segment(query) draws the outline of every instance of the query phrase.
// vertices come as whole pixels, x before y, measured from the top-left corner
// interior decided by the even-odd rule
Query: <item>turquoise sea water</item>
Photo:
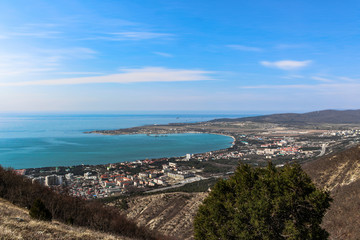
[[[182,156],[188,153],[199,153],[231,147],[232,139],[225,136],[206,134],[173,134],[161,137],[142,135],[126,135],[108,136],[93,134],[84,134],[85,131],[123,128],[153,124],[162,124],[180,122],[195,122],[224,117],[240,117],[246,115],[201,115],[197,114],[191,115],[176,115],[172,114],[166,115],[85,115],[44,115],[32,114],[24,115],[18,114],[6,115],[2,114],[0,118],[0,165],[7,167],[12,167],[16,169],[52,166],[66,166],[84,164],[102,164],[136,160],[140,159],[178,156]]]

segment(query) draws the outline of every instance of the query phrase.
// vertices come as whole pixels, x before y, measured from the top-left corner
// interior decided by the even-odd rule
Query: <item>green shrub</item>
[[[328,192],[317,189],[311,180],[298,164],[291,165],[287,165],[282,169],[277,169],[270,163],[267,168],[252,168],[248,165],[240,165],[235,172],[234,176],[227,180],[219,180],[215,185],[209,195],[200,207],[194,221],[195,238],[208,240],[217,239],[244,239],[249,240],[266,239],[285,240],[318,239],[320,240],[327,239],[329,234],[320,226],[323,217],[330,204],[331,199]]]
[[[51,221],[52,219],[52,215],[50,211],[46,208],[43,202],[39,199],[35,200],[31,208],[30,209],[29,213],[32,218],[44,221]]]

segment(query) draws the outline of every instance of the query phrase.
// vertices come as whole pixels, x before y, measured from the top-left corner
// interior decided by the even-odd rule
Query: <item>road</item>
[[[322,148],[320,154],[317,156],[319,157],[323,156],[325,154],[327,146],[328,146],[328,143],[324,143],[323,145],[322,143]]]
[[[167,190],[169,189],[181,187],[188,183],[190,183],[206,179],[208,179],[200,176],[196,176],[198,177],[194,177],[192,178],[186,179],[180,182],[180,184],[176,184],[168,187],[160,188],[152,190],[147,191],[144,193],[151,193]]]

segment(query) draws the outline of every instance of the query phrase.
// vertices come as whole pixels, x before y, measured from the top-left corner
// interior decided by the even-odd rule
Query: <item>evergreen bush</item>
[[[308,176],[298,164],[288,165],[281,169],[276,168],[270,163],[267,168],[253,168],[248,165],[240,165],[233,176],[226,180],[219,180],[215,185],[209,195],[200,207],[194,221],[195,238],[210,240],[244,239],[249,240],[255,239],[284,240],[317,239],[322,240],[327,239],[329,235],[320,225],[327,209],[330,205],[331,199],[328,192],[317,189]]]
[[[30,209],[29,213],[32,218],[44,221],[51,221],[52,219],[52,215],[50,211],[46,208],[43,202],[39,199],[36,199]]]

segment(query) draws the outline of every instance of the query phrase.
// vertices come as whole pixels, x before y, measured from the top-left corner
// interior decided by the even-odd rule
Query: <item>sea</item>
[[[175,123],[191,123],[205,121],[218,118],[232,118],[259,115],[256,114],[149,114],[28,114],[0,114],[0,165],[16,169],[81,165],[93,165],[167,157],[174,157],[217,150],[230,147],[233,140],[227,136],[208,134],[171,134],[156,136],[140,134],[136,135],[113,135],[85,134],[86,131],[99,130],[108,130],[147,125]]]

